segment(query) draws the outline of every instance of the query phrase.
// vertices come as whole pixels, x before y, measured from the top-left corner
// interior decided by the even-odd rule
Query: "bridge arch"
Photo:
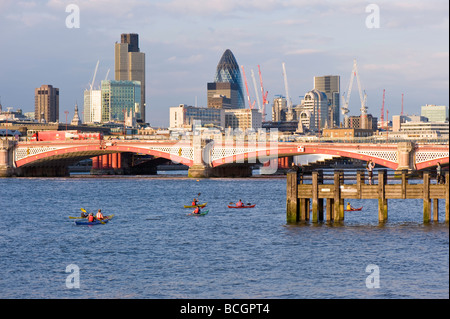
[[[290,147],[278,147],[262,150],[246,152],[222,157],[222,158],[211,160],[211,166],[216,167],[227,164],[239,162],[244,163],[249,163],[264,162],[278,158],[292,156],[316,154],[321,155],[329,155],[339,157],[344,157],[367,161],[372,160],[375,164],[392,169],[397,169],[398,165],[397,161],[397,148],[390,150],[392,159],[381,158],[376,156],[377,152],[368,152],[364,153],[358,152],[353,152],[344,150],[328,148],[323,148],[315,146],[311,146],[299,147],[295,145]]]
[[[56,149],[52,149],[23,157],[15,160],[15,165],[17,168],[31,166],[38,164],[43,165],[51,163],[60,162],[68,163],[70,162],[75,163],[83,159],[116,153],[133,153],[149,155],[160,157],[192,167],[193,161],[181,156],[175,155],[171,153],[158,150],[141,147],[126,145],[117,145],[106,147],[97,144],[93,145],[77,145]]]

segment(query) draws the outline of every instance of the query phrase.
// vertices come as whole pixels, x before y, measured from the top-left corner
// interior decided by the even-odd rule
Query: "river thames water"
[[[0,299],[65,298],[107,298],[144,299],[213,298],[331,299],[340,298],[360,299],[373,298],[449,298],[449,227],[444,221],[444,200],[440,204],[440,223],[422,224],[422,200],[389,200],[389,220],[381,226],[378,222],[376,200],[352,200],[353,207],[365,206],[362,212],[346,213],[345,221],[339,225],[326,223],[286,225],[286,178],[208,179],[197,180],[174,176],[170,177],[40,178],[18,178],[0,179],[1,212],[0,233]],[[116,214],[107,225],[76,226],[69,216],[79,216],[82,207],[91,212],[101,208],[104,214]],[[209,215],[204,216],[187,216],[191,209],[182,208],[199,193],[200,202],[208,202]],[[226,204],[239,200],[257,204],[253,209],[228,209]],[[74,286],[73,274],[77,276],[79,287]]]

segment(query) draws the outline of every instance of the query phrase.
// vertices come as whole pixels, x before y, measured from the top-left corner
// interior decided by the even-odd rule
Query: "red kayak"
[[[361,208],[356,208],[349,210],[343,210],[346,211],[361,211],[363,207],[359,207]]]
[[[242,207],[228,205],[228,208],[254,208],[255,206],[255,204],[251,205],[247,205],[241,206]]]

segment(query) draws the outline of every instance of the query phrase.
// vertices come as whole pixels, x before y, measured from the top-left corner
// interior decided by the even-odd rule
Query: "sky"
[[[299,104],[303,95],[313,89],[313,76],[340,75],[341,95],[347,92],[354,59],[357,60],[361,85],[367,96],[368,112],[380,119],[383,93],[385,89],[385,107],[390,117],[401,113],[402,94],[404,94],[404,114],[420,114],[420,107],[426,104],[449,105],[449,4],[447,0],[418,1],[414,0],[383,1],[337,0],[149,0],[78,0],[20,1],[0,0],[0,100],[4,110],[9,107],[27,112],[34,112],[34,89],[44,84],[50,84],[60,89],[60,122],[65,122],[64,111],[69,111],[68,120],[72,119],[76,102],[82,112],[84,90],[89,88],[97,61],[100,60],[94,87],[98,87],[109,71],[108,79],[114,79],[114,45],[122,33],[138,33],[140,50],[146,54],[146,120],[152,127],[167,127],[169,123],[169,107],[185,104],[207,107],[207,83],[213,81],[218,62],[226,49],[232,50],[239,65],[244,66],[251,100],[257,101],[251,73],[253,69],[259,91],[258,64],[261,69],[264,89],[268,91],[269,107],[275,95],[286,95],[282,66],[285,62],[289,93],[293,104]],[[349,115],[359,115],[360,102],[356,80],[353,84],[349,106]],[[75,5],[79,10],[79,28],[74,27],[74,12],[69,5]]]

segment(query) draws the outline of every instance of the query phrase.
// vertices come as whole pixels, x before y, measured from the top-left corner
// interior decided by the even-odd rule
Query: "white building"
[[[202,126],[211,125],[216,127],[225,128],[225,109],[213,108],[197,107],[189,106],[181,103],[178,107],[170,107],[170,128],[187,128],[191,129],[194,124],[194,121],[200,120]]]
[[[240,129],[244,132],[249,129],[257,129],[262,128],[262,114],[256,109],[229,109],[225,111],[225,127],[233,129]]]
[[[101,123],[101,112],[102,108],[101,97],[101,90],[85,90],[84,95],[84,104],[83,123],[95,123],[93,122]]]
[[[303,127],[307,128],[311,130],[317,130],[322,129],[326,127],[330,127],[328,120],[328,101],[327,97],[325,93],[317,90],[318,89],[313,89],[305,94],[304,98],[301,102],[300,110],[302,110],[300,113],[299,119],[302,123]],[[306,122],[309,117],[309,123]]]

